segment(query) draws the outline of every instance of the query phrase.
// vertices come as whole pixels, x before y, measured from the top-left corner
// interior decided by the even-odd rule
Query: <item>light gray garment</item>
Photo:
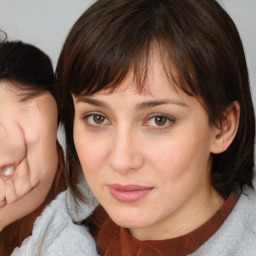
[[[58,195],[59,196],[46,207],[41,216],[38,217],[33,228],[32,235],[23,241],[21,247],[15,249],[11,255],[12,256],[94,256],[98,255],[96,249],[95,243],[85,226],[74,224],[74,221],[78,222],[83,220],[90,215],[98,204],[88,187],[83,178],[81,179],[80,187],[81,185],[83,194],[88,197],[86,204],[81,203],[80,207],[75,203],[69,191],[67,190]]]
[[[194,256],[256,256],[256,195],[255,191],[250,188],[245,186],[239,200],[231,213],[227,219],[217,232],[203,245],[196,251],[189,255]]]
[[[78,207],[73,200],[68,191],[61,194],[46,208],[41,217],[38,218],[33,229],[33,235],[24,241],[21,248],[16,248],[12,256],[74,256],[92,256],[97,255],[94,241],[84,226],[75,225],[72,220],[81,221],[91,214],[93,210],[98,204],[89,190],[85,182],[83,181],[82,187],[84,195],[90,195],[87,204],[83,204]],[[256,192],[250,188],[245,186],[239,200],[231,213],[227,219],[217,232],[204,244],[189,256],[256,256]]]

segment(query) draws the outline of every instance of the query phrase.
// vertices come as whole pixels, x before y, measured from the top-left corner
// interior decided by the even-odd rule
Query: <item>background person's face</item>
[[[56,172],[58,161],[56,143],[57,121],[57,107],[54,99],[49,92],[24,101],[26,91],[17,88],[9,82],[0,81],[0,168],[2,180],[1,190],[6,197],[7,205],[0,209],[0,216],[1,228],[31,212],[37,208],[44,200],[50,188]]]
[[[144,94],[135,93],[135,85],[130,74],[122,83],[118,90],[110,94],[99,92],[91,96],[86,96],[79,98],[73,97],[75,107],[74,128],[74,142],[87,182],[98,200],[110,216],[118,225],[129,228],[130,232],[138,239],[163,239],[189,232],[208,219],[216,210],[219,206],[220,197],[210,184],[210,177],[211,163],[210,156],[215,135],[208,121],[208,116],[204,108],[195,97],[190,97],[182,91],[172,87],[163,70],[160,67],[155,60],[147,84],[150,93]]]

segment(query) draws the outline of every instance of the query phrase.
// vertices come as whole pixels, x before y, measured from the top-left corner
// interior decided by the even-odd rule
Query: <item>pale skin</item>
[[[155,54],[150,65],[151,71],[148,75],[146,83],[147,92],[143,93],[136,93],[136,84],[132,77],[132,70],[126,77],[115,92],[101,91],[90,96],[73,97],[75,109],[74,126],[74,141],[78,156],[87,181],[95,196],[114,222],[123,227],[128,228],[132,236],[140,240],[161,240],[180,236],[191,232],[211,218],[214,214],[223,204],[224,200],[214,189],[210,184],[211,158],[211,153],[221,153],[230,145],[235,136],[238,126],[240,108],[238,103],[234,102],[230,105],[227,117],[220,128],[210,125],[208,116],[202,104],[194,97],[189,96],[181,90],[174,87],[161,67],[160,58]]]
[[[16,87],[13,83],[1,80],[0,89],[0,155],[1,186],[2,196],[6,197],[6,204],[0,210],[0,230],[11,223],[30,213],[42,204],[51,187],[57,168],[58,160],[56,143],[57,125],[57,106],[55,100],[48,92],[30,99],[26,99],[26,92]],[[6,174],[6,167],[11,166],[14,170]]]

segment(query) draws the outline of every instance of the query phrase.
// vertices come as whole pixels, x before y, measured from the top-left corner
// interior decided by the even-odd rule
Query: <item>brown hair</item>
[[[54,72],[50,58],[42,51],[38,48],[30,44],[25,43],[21,41],[8,41],[0,43],[0,80],[6,80],[15,83],[15,87],[16,86],[22,89],[28,93],[28,97],[32,97],[37,96],[46,92],[50,92],[52,96],[56,99],[56,80]]]
[[[224,198],[235,188],[235,184],[252,186],[254,159],[255,118],[249,85],[247,68],[242,43],[236,27],[231,18],[215,0],[98,0],[75,23],[68,36],[61,52],[56,70],[61,90],[59,94],[61,98],[61,117],[66,130],[67,152],[67,164],[66,173],[69,185],[74,194],[81,198],[79,191],[76,186],[80,165],[73,142],[73,130],[74,108],[71,95],[92,94],[108,87],[114,91],[132,68],[138,86],[138,90],[142,92],[144,88],[143,82],[147,75],[148,61],[152,50],[155,46],[163,58],[163,66],[168,76],[176,85],[193,97],[197,97],[205,108],[208,114],[210,124],[219,125],[225,116],[225,110],[234,101],[238,101],[241,108],[241,113],[238,131],[232,144],[224,153],[213,155],[211,181],[213,186]]]

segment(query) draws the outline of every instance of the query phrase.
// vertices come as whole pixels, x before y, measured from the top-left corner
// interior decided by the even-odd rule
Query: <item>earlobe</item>
[[[213,130],[213,139],[211,147],[211,153],[219,154],[220,153],[224,152],[230,145],[234,139],[236,135],[238,129],[240,116],[240,105],[237,101],[233,101],[231,105],[228,106],[225,112],[224,116],[224,120],[221,122],[220,127],[214,127]]]

